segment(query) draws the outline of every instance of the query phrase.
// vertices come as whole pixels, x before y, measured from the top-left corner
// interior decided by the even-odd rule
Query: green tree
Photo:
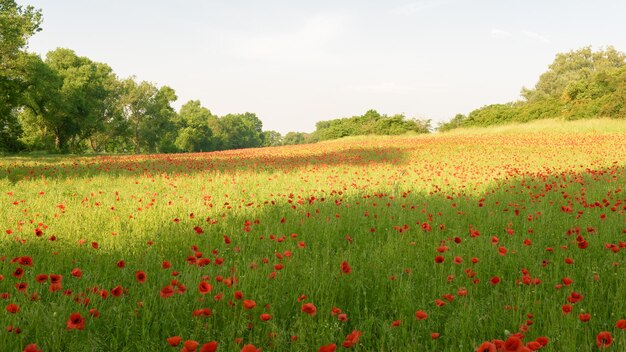
[[[178,114],[178,119],[177,123],[179,130],[175,143],[176,147],[180,150],[188,152],[208,151],[215,150],[216,146],[213,136],[213,132],[209,126],[209,121],[215,118],[209,110],[201,105],[200,101],[196,100],[191,100],[182,106]]]
[[[534,89],[523,88],[521,94],[525,100],[503,104],[495,104],[484,106],[469,113],[467,117],[458,114],[452,121],[440,125],[439,130],[443,131],[458,127],[477,126],[486,126],[516,121],[523,122],[548,118],[577,119],[599,117],[622,118],[626,117],[626,99],[624,93],[626,82],[626,54],[609,47],[594,52],[589,46],[578,50],[557,54],[555,60],[549,67],[548,71],[541,75]]]
[[[94,62],[87,58],[77,56],[73,50],[60,48],[48,53],[44,64],[31,56],[30,75],[31,88],[27,89],[24,100],[25,107],[29,109],[30,120],[37,120],[47,133],[51,133],[54,137],[55,151],[62,152],[72,151],[79,152],[86,148],[85,142],[95,133],[103,128],[103,124],[113,112],[110,108],[109,100],[114,91],[117,79],[109,66],[105,64]]]
[[[123,87],[120,102],[123,116],[128,125],[128,134],[131,146],[135,153],[148,152],[160,152],[173,151],[176,137],[175,120],[176,113],[170,104],[177,99],[175,92],[172,88],[165,86],[158,88],[154,85],[145,81],[138,83],[132,78],[122,81]]]
[[[594,52],[589,45],[578,50],[557,54],[555,60],[549,67],[548,71],[542,74],[534,89],[523,88],[521,95],[529,102],[534,102],[538,100],[549,98],[559,99],[565,91],[567,86],[582,79],[586,80],[591,78],[596,73],[601,72],[613,68],[619,68],[624,66],[626,55],[611,46]]]
[[[369,135],[397,135],[409,132],[422,133],[430,133],[430,120],[407,119],[403,114],[398,114],[391,116],[384,115],[379,113],[375,110],[369,110],[363,115],[318,122],[316,125],[316,130],[309,140],[327,140],[340,138],[348,136]]]
[[[220,140],[222,149],[232,149],[253,148],[262,146],[262,121],[253,113],[246,112],[242,114],[229,114],[220,118],[217,129],[216,134]]]
[[[275,146],[279,146],[283,144],[283,139],[282,135],[278,132],[273,130],[269,130],[267,131],[263,131],[262,136],[263,146],[268,147]]]
[[[40,26],[42,19],[41,11],[31,6],[23,7],[18,5],[12,0],[0,0],[0,151],[15,151],[21,148],[19,140],[22,130],[17,118],[17,111],[23,90],[27,87],[25,83],[26,75],[24,64],[26,60],[24,50],[30,37],[37,32],[41,30]]]
[[[307,143],[307,141],[309,138],[309,134],[301,132],[289,132],[284,136],[283,140],[283,144],[286,145],[295,145]]]

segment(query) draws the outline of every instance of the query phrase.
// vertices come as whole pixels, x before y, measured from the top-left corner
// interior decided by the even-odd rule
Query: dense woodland
[[[523,88],[521,92],[522,100],[503,104],[495,104],[482,107],[471,112],[466,116],[458,113],[450,122],[441,124],[438,129],[444,131],[460,127],[487,126],[513,122],[521,122],[549,118],[560,118],[568,120],[603,117],[612,118],[626,118],[626,54],[611,47],[594,51],[589,46],[577,50],[558,54],[548,70],[541,75],[535,87],[531,89]]]
[[[139,80],[133,77],[123,79],[117,76],[110,66],[79,55],[71,49],[61,48],[48,52],[43,58],[26,50],[29,37],[41,30],[42,12],[34,8],[19,6],[12,0],[0,0],[0,59],[0,152],[43,151],[57,153],[161,153],[209,151],[306,143],[354,135],[371,134],[401,134],[409,131],[428,132],[429,121],[408,120],[402,115],[384,116],[372,110],[361,116],[320,122],[313,133],[290,132],[283,136],[275,131],[264,131],[262,121],[255,114],[250,112],[216,116],[198,100],[187,101],[177,112],[171,105],[178,99],[173,88]]]

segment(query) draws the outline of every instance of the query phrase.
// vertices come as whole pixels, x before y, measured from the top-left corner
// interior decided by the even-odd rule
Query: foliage
[[[21,94],[27,86],[24,67],[26,54],[24,50],[30,36],[39,31],[42,18],[41,11],[35,9],[31,6],[23,7],[18,5],[12,0],[0,0],[0,133],[0,152],[20,150],[23,146],[19,139],[22,133],[22,129],[17,118],[17,110]]]
[[[178,114],[178,135],[175,142],[176,147],[181,151],[192,152],[208,151],[215,150],[215,141],[213,137],[213,132],[209,126],[209,120],[217,118],[206,108],[201,106],[201,102],[196,100],[188,102],[182,106]]]
[[[324,121],[321,121],[316,124],[316,129],[313,133],[316,140],[331,140],[349,136],[368,135],[399,135],[409,132],[424,133],[428,133],[430,129],[430,120],[406,119],[404,115],[400,114],[389,116],[380,114],[374,110],[369,110],[363,115]]]
[[[626,55],[610,46],[594,52],[590,46],[565,53],[558,54],[548,70],[540,76],[539,81],[533,89],[522,88],[523,100],[513,103],[488,105],[472,111],[467,116],[457,115],[450,121],[439,125],[439,131],[445,131],[459,127],[488,126],[511,122],[526,122],[539,119],[560,118],[571,120],[597,117],[626,118]]]
[[[301,132],[289,132],[284,136],[283,141],[283,145],[296,145],[301,144],[310,143],[314,142],[312,134]]]
[[[263,142],[262,121],[253,113],[248,112],[241,114],[229,114],[222,117],[218,120],[217,126],[215,134],[219,141],[220,149],[233,149],[252,148],[261,146]]]
[[[278,146],[283,145],[283,137],[279,132],[272,130],[267,130],[269,131],[264,131],[262,132],[262,136],[263,146],[266,147]]]

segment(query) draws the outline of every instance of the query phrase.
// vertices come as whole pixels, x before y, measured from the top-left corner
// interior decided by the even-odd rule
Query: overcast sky
[[[313,1],[275,0],[17,0],[21,5],[32,5],[43,10],[43,31],[31,38],[29,50],[43,54],[58,47],[74,49],[78,55],[109,64],[120,77],[135,76],[139,79],[173,87],[179,96],[175,108],[192,99],[199,100],[216,115],[252,111],[261,119],[265,130],[312,132],[317,121],[362,114],[372,108],[387,114],[403,113],[410,118],[430,118],[436,123],[487,104],[517,100],[522,86],[532,87],[558,53],[590,45],[597,49],[608,44],[626,52],[626,0],[579,1],[575,0],[431,0],[417,1],[319,0]]]

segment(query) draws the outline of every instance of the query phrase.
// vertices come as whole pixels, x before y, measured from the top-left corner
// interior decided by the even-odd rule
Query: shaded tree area
[[[610,46],[594,52],[589,46],[578,50],[557,54],[555,59],[546,72],[542,74],[533,89],[523,88],[521,92],[523,100],[504,104],[495,104],[482,107],[471,112],[466,116],[458,113],[451,121],[439,125],[438,130],[445,131],[460,127],[487,126],[510,122],[524,122],[548,118],[560,118],[568,120],[603,117],[614,118],[626,118],[626,55]]]
[[[35,9],[31,6],[25,7],[19,6],[12,0],[0,0],[0,126],[0,151],[16,151],[24,147],[18,139],[22,132],[17,116],[17,111],[24,91],[28,87],[26,70],[28,58],[25,50],[28,40],[32,35],[41,30],[40,26],[42,19],[41,11]]]

